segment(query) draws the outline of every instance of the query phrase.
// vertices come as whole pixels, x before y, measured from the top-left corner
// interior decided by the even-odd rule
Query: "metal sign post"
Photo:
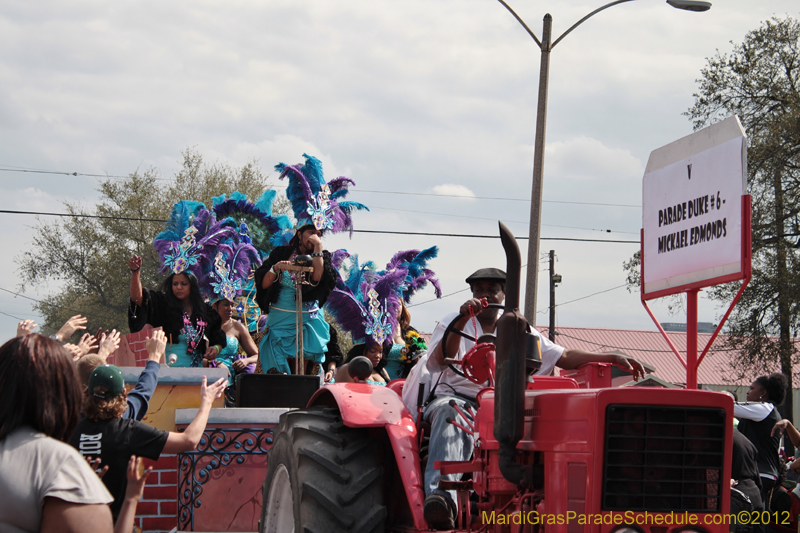
[[[686,388],[698,388],[697,372],[699,365],[752,277],[751,198],[747,193],[747,146],[745,133],[738,118],[733,116],[651,152],[643,180],[643,227],[641,234],[641,302],[672,350],[686,369]],[[701,288],[742,280],[740,289],[702,354],[698,357],[698,294]],[[648,300],[680,293],[687,293],[687,343],[685,360],[671,341],[647,304]]]
[[[313,272],[313,267],[296,265],[288,265],[283,268],[285,272],[295,272],[296,300],[296,354],[295,358],[296,364],[296,375],[304,375],[305,366],[303,344],[303,316],[302,293],[302,285],[311,285],[307,278],[307,273]]]

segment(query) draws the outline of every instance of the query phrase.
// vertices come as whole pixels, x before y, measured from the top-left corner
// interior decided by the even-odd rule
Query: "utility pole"
[[[555,251],[550,249],[549,254],[550,288],[549,326],[549,340],[555,343],[555,292],[556,284],[561,282],[562,278],[561,275],[555,274],[554,266],[555,264]]]
[[[536,312],[538,277],[538,266],[539,253],[545,140],[550,58],[550,52],[560,41],[586,20],[598,13],[615,5],[632,1],[633,0],[613,0],[586,15],[568,29],[556,39],[552,41],[552,15],[546,14],[543,19],[542,39],[540,40],[505,0],[498,0],[515,18],[539,47],[541,52],[536,122],[529,233],[524,314],[530,325],[536,325]],[[668,4],[677,9],[699,12],[711,9],[711,2],[703,0],[667,0]]]

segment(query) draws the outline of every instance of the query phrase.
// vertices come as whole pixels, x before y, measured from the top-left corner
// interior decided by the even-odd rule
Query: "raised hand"
[[[86,329],[86,326],[88,319],[79,314],[74,316],[67,320],[61,328],[56,334],[56,337],[62,342],[64,342],[72,336],[77,330]]]
[[[81,338],[77,346],[81,352],[81,356],[88,354],[93,348],[97,348],[98,342],[96,337],[89,333],[84,333]]]
[[[207,402],[211,403],[215,399],[221,397],[227,384],[227,378],[221,378],[216,382],[210,385],[207,384],[207,377],[203,375],[200,394],[201,394],[201,402]]]
[[[16,336],[19,337],[27,335],[32,333],[34,329],[39,326],[32,320],[24,320],[18,323],[17,329]]]
[[[146,342],[146,346],[149,356],[149,360],[160,363],[165,353],[167,341],[165,333],[161,330],[152,330]]]
[[[120,342],[120,333],[114,329],[108,333],[101,333],[100,338],[98,352],[99,356],[105,359],[119,348]]]
[[[128,261],[128,266],[131,272],[138,272],[141,267],[142,262],[142,258],[137,255],[133,255]]]

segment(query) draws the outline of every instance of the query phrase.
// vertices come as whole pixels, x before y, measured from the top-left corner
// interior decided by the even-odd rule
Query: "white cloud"
[[[475,198],[476,194],[467,187],[463,185],[453,184],[443,184],[435,186],[431,189],[432,193],[440,195],[455,196],[466,198]]]
[[[240,165],[256,157],[268,173],[277,162],[298,163],[305,152],[321,158],[328,178],[344,174],[357,182],[350,197],[377,209],[354,214],[356,228],[451,233],[496,234],[496,220],[524,221],[528,219],[537,95],[539,49],[503,6],[486,0],[328,1],[157,2],[111,3],[89,0],[67,3],[46,1],[0,3],[0,164],[72,172],[122,175],[155,165],[167,179],[180,167],[180,150],[194,145],[207,160]],[[638,204],[643,166],[650,151],[689,133],[692,125],[680,114],[690,106],[700,68],[718,47],[723,52],[774,12],[796,13],[796,0],[761,2],[729,0],[700,15],[677,11],[662,3],[634,2],[614,7],[581,25],[552,51],[544,187],[545,200]],[[502,266],[502,250],[494,240],[358,234],[330,242],[384,263],[397,250],[436,244],[442,248],[434,264],[449,292],[463,288],[463,278],[480,266]],[[94,178],[2,173],[3,205],[6,209],[59,210],[61,199],[90,204],[97,195]],[[637,209],[548,203],[543,210],[543,236],[600,236],[591,229],[639,230]],[[565,243],[555,242],[569,275],[570,296],[617,284],[621,253],[602,246],[593,252],[568,253]],[[560,311],[560,324],[577,326],[628,321],[621,313],[602,313],[606,305],[625,306],[629,301],[610,295],[574,304]],[[0,239],[8,259],[0,265],[9,286],[17,283],[11,258],[26,248],[34,218],[3,214],[4,231]],[[556,36],[598,5],[592,1],[564,0],[549,6]],[[431,330],[432,318],[450,310],[460,295],[448,301],[414,308],[422,330]],[[537,35],[541,35],[542,5],[511,2]],[[432,191],[471,199],[379,194],[365,191]],[[483,197],[515,198],[521,201],[487,200]]]

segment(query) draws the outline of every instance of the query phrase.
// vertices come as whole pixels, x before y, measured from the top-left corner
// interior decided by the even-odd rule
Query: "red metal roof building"
[[[672,351],[660,332],[654,331],[568,327],[560,327],[556,327],[556,343],[567,348],[579,349],[597,352],[610,352],[616,350],[655,367],[655,375],[665,381],[680,384],[686,383],[686,370]],[[736,373],[731,369],[730,362],[734,353],[723,348],[724,335],[720,334],[698,368],[698,383],[702,385],[725,386],[733,389],[739,386],[749,386],[752,378],[736,379]],[[685,359],[686,332],[667,332],[668,336]],[[698,338],[698,355],[702,352],[712,335],[708,333],[699,333]],[[800,372],[793,375],[793,388],[800,388]],[[536,326],[543,336],[547,336],[549,328],[545,326]],[[776,366],[775,371],[781,370]]]

